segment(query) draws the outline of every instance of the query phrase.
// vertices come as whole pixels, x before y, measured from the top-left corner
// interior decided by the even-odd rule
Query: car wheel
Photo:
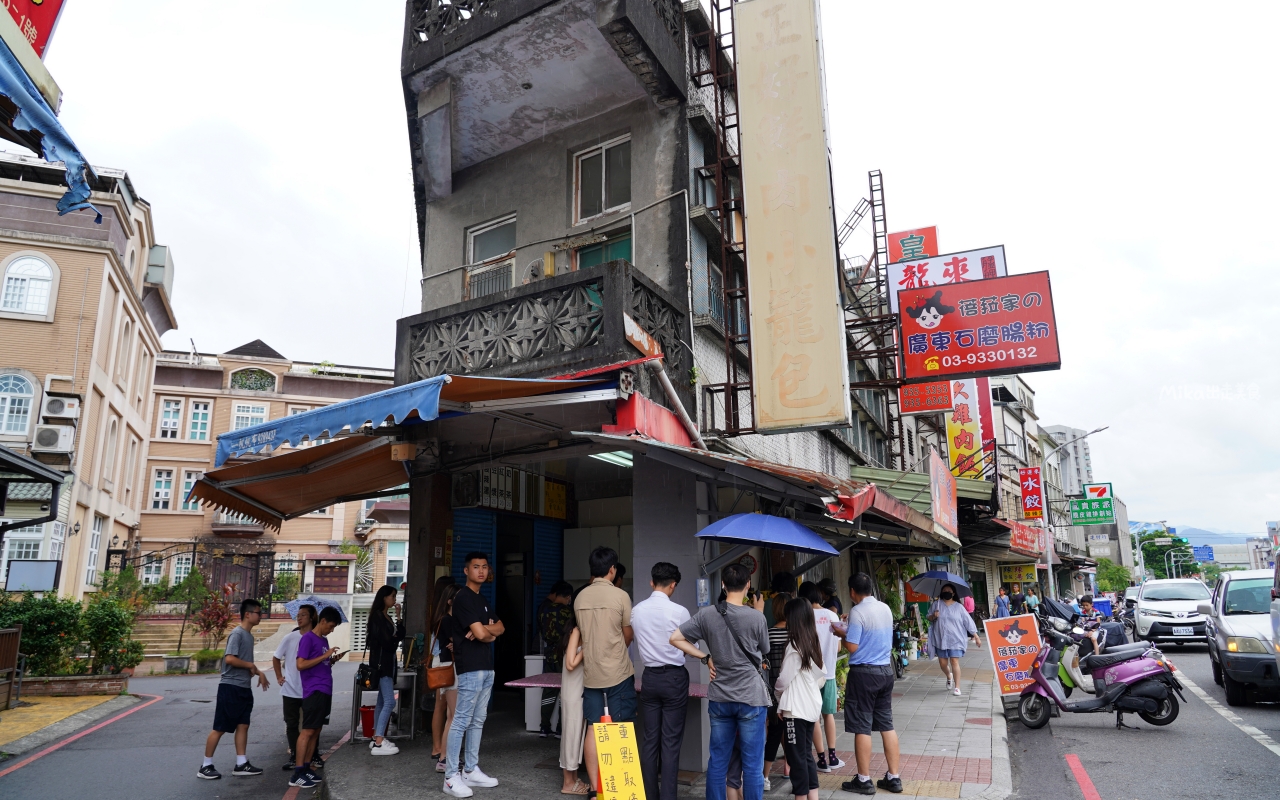
[[[1222,669],[1216,658],[1215,660],[1212,655],[1210,655],[1213,678],[1215,683],[1221,687],[1224,683],[1224,678]]]
[[[1223,677],[1224,682],[1223,685],[1225,693],[1228,706],[1241,706],[1249,704],[1245,684],[1236,681],[1228,674],[1224,670]]]

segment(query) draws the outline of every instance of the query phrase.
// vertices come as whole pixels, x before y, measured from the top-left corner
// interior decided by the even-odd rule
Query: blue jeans
[[[742,792],[743,800],[761,800],[763,793],[763,760],[766,731],[765,723],[769,709],[735,702],[713,702],[709,703],[710,739],[710,751],[707,772],[706,800],[725,800],[727,770],[736,740],[740,750],[743,777]]]
[[[395,704],[394,691],[394,682],[391,676],[383,676],[379,679],[378,688],[378,695],[375,707],[375,736],[384,736]]]
[[[491,670],[462,673],[457,676],[457,695],[454,717],[447,737],[445,778],[450,778],[458,773],[460,756],[465,756],[463,767],[466,772],[473,771],[477,767],[482,732],[493,687],[495,673]],[[465,735],[465,754],[461,752]],[[762,770],[762,763],[756,769]]]

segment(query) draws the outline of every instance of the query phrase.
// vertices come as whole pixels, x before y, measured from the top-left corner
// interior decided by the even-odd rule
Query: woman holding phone
[[[370,665],[378,693],[375,709],[375,733],[371,748],[372,755],[392,755],[398,752],[398,747],[384,737],[394,705],[394,686],[398,663],[397,652],[399,644],[405,637],[405,628],[401,608],[397,601],[397,589],[388,585],[380,588],[376,594],[370,611],[366,633],[366,641],[370,654]],[[394,608],[396,613],[393,621],[390,611]]]

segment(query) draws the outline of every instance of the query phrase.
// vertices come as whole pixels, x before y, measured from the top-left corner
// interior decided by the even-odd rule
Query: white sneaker
[[[955,696],[961,696],[961,691],[959,687],[957,686],[952,690],[952,694]]]
[[[772,790],[771,780],[765,776],[763,784],[763,791],[768,792]]]
[[[847,762],[844,762],[837,757],[832,755],[829,752],[828,757],[828,765],[832,770],[840,768],[845,766]]]
[[[399,752],[399,748],[388,739],[384,739],[382,745],[370,748],[371,755],[378,756],[392,755]]]
[[[449,778],[446,778],[443,785],[443,790],[445,793],[455,797],[464,798],[471,797],[473,792],[463,779],[461,772]]]
[[[948,678],[947,681],[946,686],[947,690],[951,690],[953,687],[952,679]]]
[[[467,785],[473,787],[490,788],[498,786],[499,782],[497,779],[487,775],[477,766],[473,771],[461,773],[463,779]]]

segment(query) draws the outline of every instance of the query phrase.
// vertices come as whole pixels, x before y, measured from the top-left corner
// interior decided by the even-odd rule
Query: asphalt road
[[[148,800],[152,798],[223,798],[280,800],[286,793],[289,774],[280,769],[287,758],[280,694],[274,680],[266,693],[255,688],[255,704],[247,754],[251,762],[265,770],[262,776],[237,778],[230,775],[236,761],[232,734],[225,734],[215,755],[215,765],[224,777],[214,782],[195,777],[202,762],[205,739],[212,725],[218,675],[130,679],[130,692],[140,695],[160,695],[163,699],[52,752],[0,778],[0,797],[27,800],[64,800],[69,797],[90,796],[100,800]],[[320,750],[332,747],[348,731],[354,663],[346,662],[334,667],[335,694],[330,726],[321,731]],[[0,763],[0,772],[13,764]]]
[[[1125,723],[1137,730],[1116,730],[1114,714],[1063,715],[1052,719],[1046,727],[1034,732],[1018,722],[1010,723],[1009,736],[1016,800],[1085,797],[1066,757],[1074,754],[1102,800],[1150,800],[1154,798],[1201,798],[1213,796],[1240,798],[1272,798],[1280,795],[1280,757],[1222,715],[1190,690],[1177,718],[1169,727],[1152,727],[1135,714],[1125,714]],[[1213,683],[1207,648],[1203,645],[1167,646],[1163,649],[1181,673],[1209,697],[1248,724],[1280,742],[1280,703],[1261,703],[1228,709],[1222,689]]]

